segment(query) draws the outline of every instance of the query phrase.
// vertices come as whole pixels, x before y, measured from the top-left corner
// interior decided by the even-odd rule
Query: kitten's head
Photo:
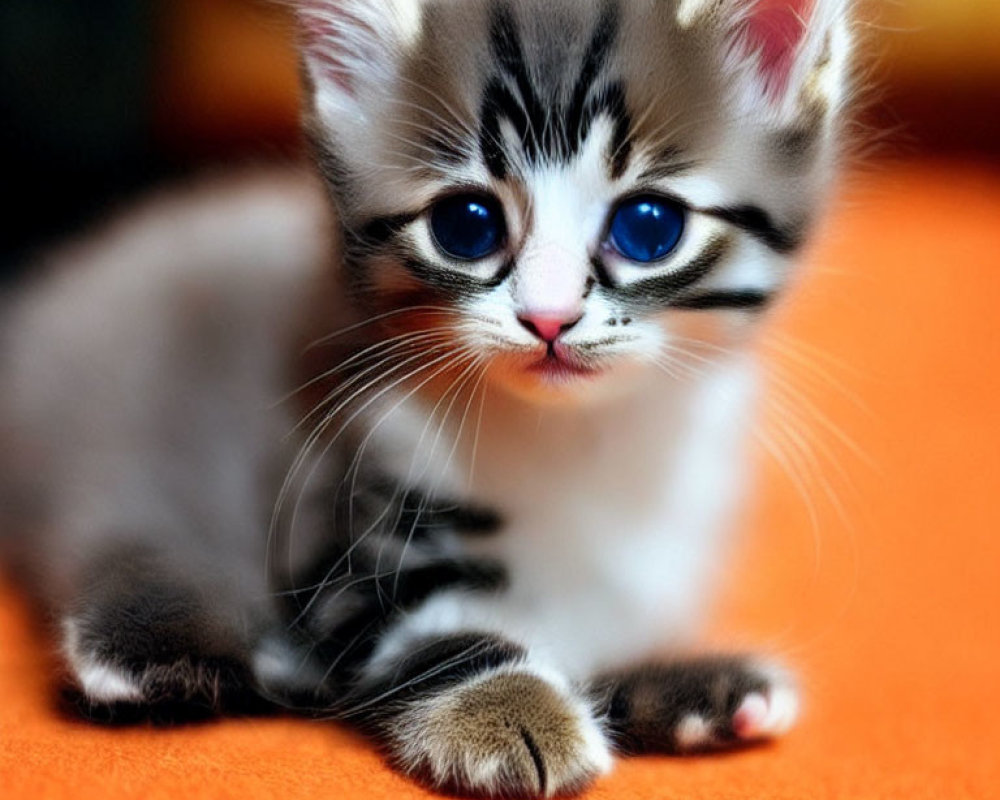
[[[707,358],[740,342],[750,320],[780,289],[834,166],[847,87],[849,41],[845,0],[297,0],[309,97],[308,128],[344,225],[348,283],[368,316],[382,315],[378,330],[405,354],[420,346],[454,368],[488,363],[491,378],[520,393],[544,397],[582,397],[629,383],[622,376],[658,368],[693,342],[710,342]]]

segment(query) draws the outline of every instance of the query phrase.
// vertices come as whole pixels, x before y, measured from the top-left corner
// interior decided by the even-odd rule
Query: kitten
[[[694,633],[744,474],[743,446],[754,399],[753,331],[781,289],[835,171],[848,88],[848,0],[752,3],[745,0],[297,0],[307,124],[322,181],[291,173],[252,176],[161,197],[91,237],[50,256],[53,272],[13,301],[3,329],[4,544],[16,569],[29,576],[58,621],[63,654],[85,711],[97,715],[184,709],[227,710],[257,697],[347,720],[373,735],[397,766],[439,788],[489,795],[550,795],[579,789],[610,768],[612,750],[692,752],[780,735],[793,723],[799,700],[789,676],[756,657],[678,657]]]

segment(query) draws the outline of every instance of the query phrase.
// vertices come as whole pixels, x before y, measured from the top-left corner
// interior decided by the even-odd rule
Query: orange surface
[[[712,639],[781,653],[803,676],[808,708],[801,727],[777,745],[720,757],[628,759],[589,793],[589,798],[738,800],[744,798],[948,799],[1000,797],[1000,388],[998,314],[1000,307],[1000,178],[962,167],[897,167],[854,180],[811,256],[812,266],[796,293],[775,317],[765,346],[775,367],[774,393],[762,434],[777,455],[762,448],[763,483]],[[53,666],[18,597],[0,589],[0,793],[3,797],[284,798],[416,798],[430,795],[387,770],[364,742],[330,724],[291,719],[230,720],[170,730],[96,728],[55,714]]]

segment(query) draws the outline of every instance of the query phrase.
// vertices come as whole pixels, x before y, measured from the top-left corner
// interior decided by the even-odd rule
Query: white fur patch
[[[63,619],[63,654],[78,686],[91,701],[102,703],[127,702],[140,702],[143,698],[141,689],[135,678],[120,668],[103,662],[86,652],[81,644],[78,623],[71,616]]]
[[[785,734],[790,730],[798,719],[800,707],[799,692],[792,679],[786,671],[774,665],[765,665],[760,669],[770,683],[765,691],[749,693],[742,701],[733,718],[733,728],[738,737],[745,740],[754,740],[770,738]]]
[[[679,750],[690,750],[699,748],[709,743],[712,739],[711,726],[703,717],[697,714],[688,714],[680,720],[675,732],[675,741]]]
[[[800,707],[799,696],[797,690],[789,686],[782,686],[773,688],[769,698],[769,709],[761,727],[762,733],[766,736],[772,736],[781,735],[788,732],[798,719]]]
[[[677,20],[682,27],[691,27],[715,9],[719,4],[719,0],[681,0],[677,12]]]

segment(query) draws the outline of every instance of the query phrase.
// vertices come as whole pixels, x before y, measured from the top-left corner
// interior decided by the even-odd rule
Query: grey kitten
[[[295,3],[307,97],[305,122],[321,175],[262,174],[164,196],[51,257],[49,275],[14,299],[3,329],[3,541],[10,558],[51,610],[82,709],[97,716],[237,709],[257,698],[349,721],[374,736],[397,766],[437,787],[489,795],[549,795],[579,789],[610,768],[612,751],[689,751],[730,746],[782,734],[796,719],[798,694],[784,671],[756,658],[678,656],[695,632],[744,476],[743,444],[753,407],[755,369],[750,346],[758,318],[781,290],[835,170],[849,82],[848,0],[818,0],[803,19],[804,4],[704,0],[302,0]]]

